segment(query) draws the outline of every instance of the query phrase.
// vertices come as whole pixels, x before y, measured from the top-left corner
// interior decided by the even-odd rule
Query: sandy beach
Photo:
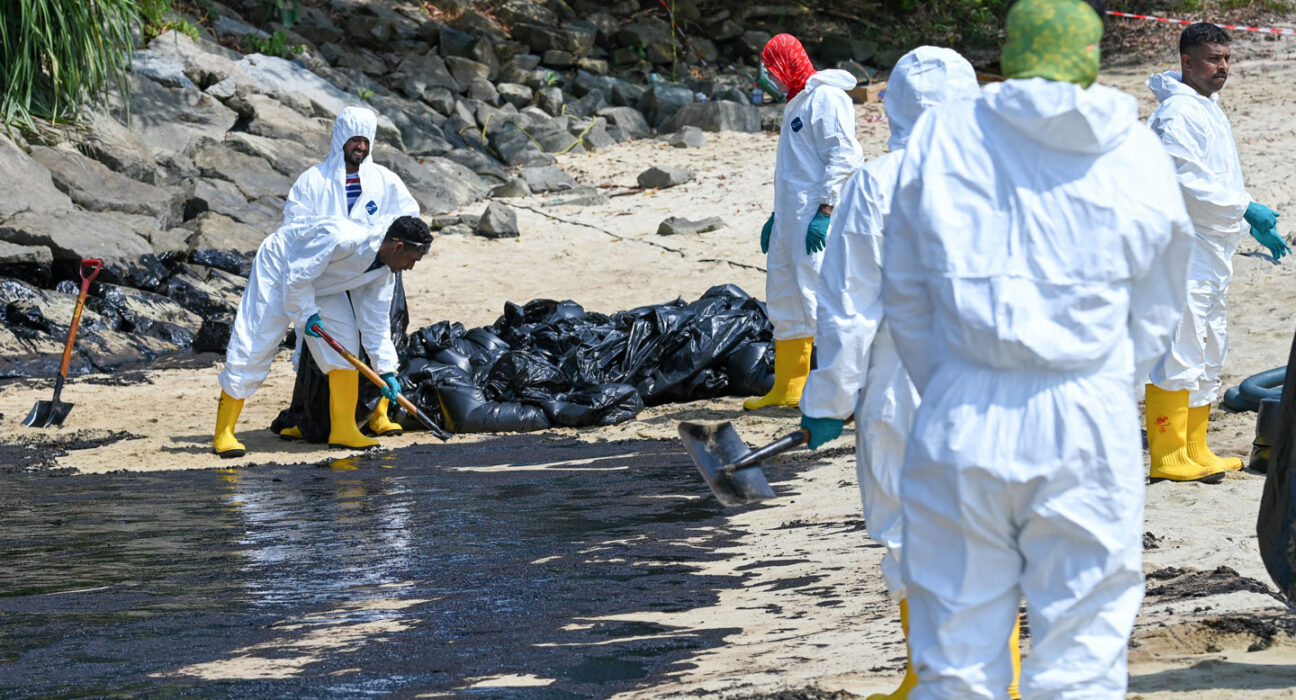
[[[560,195],[515,199],[522,235],[516,240],[439,236],[426,260],[405,277],[413,329],[448,318],[470,327],[493,323],[507,302],[571,298],[592,311],[609,312],[700,295],[712,286],[729,283],[763,297],[765,272],[757,234],[771,207],[776,134],[710,134],[703,149],[675,149],[660,141],[634,141],[598,153],[561,156],[560,165],[583,185],[618,195],[599,205],[570,204]],[[723,591],[714,607],[635,618],[687,630],[734,629],[722,647],[702,652],[667,684],[629,697],[748,697],[809,688],[861,694],[891,690],[904,666],[904,649],[894,605],[887,597],[878,566],[883,550],[865,536],[855,476],[852,434],[813,454],[802,452],[779,462],[779,499],[729,518],[739,543],[701,573],[746,575],[743,587]],[[1244,470],[1216,486],[1160,484],[1148,488],[1145,565],[1149,591],[1132,639],[1130,698],[1296,698],[1296,618],[1270,582],[1258,555],[1254,525],[1264,477]],[[246,403],[238,434],[250,451],[244,459],[220,460],[210,452],[220,364],[155,368],[71,379],[62,396],[77,405],[62,429],[38,433],[19,423],[35,401],[49,398],[49,380],[17,381],[0,386],[0,443],[66,443],[128,432],[133,437],[95,448],[66,450],[47,465],[87,474],[124,470],[184,470],[318,462],[343,455],[337,451],[281,441],[265,428],[287,402],[293,378],[287,352],[283,352],[263,389]],[[1236,64],[1220,102],[1232,120],[1250,193],[1280,212],[1296,212],[1296,123],[1290,86],[1296,83],[1296,40],[1241,37],[1234,41]],[[1296,318],[1296,263],[1272,264],[1249,237],[1241,243],[1230,294],[1230,352],[1224,374],[1225,386],[1286,362]],[[799,413],[787,408],[745,415],[737,398],[653,407],[636,420],[607,428],[552,431],[582,440],[675,439],[678,420],[732,420],[749,444],[763,443],[795,427]],[[1219,454],[1248,457],[1256,414],[1217,412],[1210,439]],[[1143,80],[1173,65],[1142,64],[1108,69],[1099,80],[1137,96],[1144,117],[1156,106]],[[656,164],[691,168],[697,178],[673,189],[628,193],[640,171]],[[888,129],[879,104],[859,105],[859,139],[870,157],[884,153]],[[667,216],[723,218],[724,228],[694,236],[658,236],[656,227]],[[436,441],[417,432],[383,442],[392,449]],[[700,478],[696,498],[710,498]],[[480,438],[457,436],[448,445]],[[517,687],[504,677],[495,686]]]

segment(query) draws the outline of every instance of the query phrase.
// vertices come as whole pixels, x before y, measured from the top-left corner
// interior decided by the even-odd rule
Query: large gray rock
[[[618,141],[607,132],[608,121],[600,116],[587,119],[573,121],[569,129],[569,133],[579,138],[583,146],[589,151],[593,152],[614,146]]]
[[[223,180],[199,177],[188,181],[186,185],[186,216],[190,218],[206,211],[210,211],[227,216],[239,222],[267,232],[277,230],[281,221],[281,210],[268,207],[249,201],[234,183]]]
[[[184,74],[200,87],[206,87],[230,78],[240,84],[253,85],[253,80],[241,70],[237,64],[242,55],[201,36],[197,42],[188,36],[173,30],[169,30],[150,41],[147,50],[149,54],[174,60],[183,66]]]
[[[135,76],[132,82],[129,129],[148,149],[155,159],[165,155],[188,155],[209,143],[222,140],[224,135],[237,122],[237,114],[210,96],[194,88],[168,88],[146,78]]]
[[[48,247],[57,261],[74,261],[86,258],[97,258],[105,261],[105,266],[128,267],[135,264],[140,257],[152,254],[153,250],[147,234],[156,228],[145,225],[138,217],[110,212],[92,213],[79,210],[67,210],[55,212],[24,212],[9,218],[0,224],[0,240],[22,245]]]
[[[526,181],[519,177],[508,181],[491,189],[488,195],[490,199],[515,198],[530,196],[532,193]],[[0,250],[0,256],[4,252]]]
[[[669,217],[660,224],[657,233],[661,235],[701,234],[721,228],[725,224],[720,217],[711,217],[698,221],[694,221],[680,217]]]
[[[699,148],[704,147],[707,143],[707,139],[701,129],[695,126],[684,126],[678,131],[668,137],[666,142],[671,146],[677,148]]]
[[[315,107],[333,119],[347,106],[364,106],[364,101],[357,95],[344,91],[315,73],[295,63],[283,59],[256,54],[244,57],[237,65],[263,92],[274,94],[297,92],[307,97]],[[395,126],[387,116],[379,114],[379,127],[395,130]]]
[[[606,107],[597,112],[598,116],[605,118],[610,124],[617,127],[631,139],[645,138],[651,135],[652,131],[642,113],[635,109],[628,107]]]
[[[95,296],[119,314],[122,320],[121,331],[152,336],[171,341],[180,347],[190,345],[202,326],[202,318],[170,298],[137,289],[110,284],[99,284],[95,290]]]
[[[476,80],[489,81],[490,70],[489,66],[469,59],[457,56],[447,56],[444,61],[454,79],[462,85],[466,85]]]
[[[760,110],[753,105],[730,102],[717,102],[693,103],[684,106],[665,122],[661,129],[666,132],[677,131],[685,126],[694,126],[708,132],[733,131],[753,133],[761,130]]]
[[[488,176],[504,181],[509,179],[508,172],[499,161],[480,151],[472,149],[459,148],[446,153],[443,157],[466,167],[474,173],[480,176]]]
[[[234,183],[249,200],[265,196],[283,195],[287,193],[293,184],[293,180],[273,168],[265,159],[239,151],[224,142],[203,148],[194,155],[194,162],[204,177],[224,180]]]
[[[372,108],[382,113],[389,114],[399,130],[401,138],[399,143],[393,144],[410,153],[420,155],[441,155],[453,148],[444,137],[441,125],[445,123],[445,118],[421,103],[401,100],[395,98],[375,95],[371,99]]]
[[[184,225],[184,229],[190,232],[187,241],[189,249],[195,251],[207,250],[234,251],[243,254],[255,253],[269,232],[240,223],[233,219],[213,211],[205,211]]]
[[[685,87],[655,84],[649,88],[640,101],[639,108],[650,125],[659,127],[672,117],[684,106],[693,103],[693,92]]]
[[[131,56],[131,68],[133,72],[153,80],[167,87],[199,88],[185,73],[185,66],[181,61],[173,57],[146,50],[133,52]]]
[[[22,211],[49,212],[74,209],[70,198],[56,187],[48,170],[29,156],[2,133],[0,133],[0,170],[9,182],[8,191],[0,200],[0,221]]]
[[[79,206],[91,211],[115,211],[152,217],[163,230],[179,223],[183,213],[184,197],[178,192],[165,190],[130,178],[115,172],[99,162],[72,151],[37,146],[32,149],[31,156],[49,170],[56,186],[67,194]]]
[[[297,141],[284,139],[275,139],[244,132],[228,132],[225,139],[225,144],[235,151],[263,159],[279,173],[295,180],[305,170],[326,159],[328,151],[312,149]]]
[[[310,118],[287,106],[281,101],[266,95],[241,92],[226,103],[237,110],[247,123],[247,133],[272,139],[294,140],[317,152],[327,153],[332,126],[327,120]]]
[[[54,258],[48,246],[28,246],[11,243],[4,241],[0,241],[0,269],[5,269],[15,266],[41,266],[50,264]]]
[[[695,176],[693,171],[683,168],[677,168],[669,166],[653,166],[639,174],[637,180],[639,187],[647,189],[666,188],[676,186],[691,181]]]
[[[83,113],[82,128],[73,135],[75,147],[82,153],[106,165],[114,171],[145,183],[158,184],[159,170],[156,162],[146,146],[123,124],[104,111],[93,109]]]
[[[506,103],[511,104],[520,109],[530,104],[533,98],[533,93],[532,89],[524,85],[513,83],[501,83],[496,86],[500,98]]]
[[[565,35],[566,49],[577,57],[583,57],[589,54],[597,38],[598,28],[594,23],[583,19],[566,21],[561,27]]]
[[[181,304],[184,308],[205,318],[227,313],[233,313],[237,310],[243,290],[246,285],[246,279],[212,267],[186,264],[168,280],[165,291],[166,295]]]
[[[576,182],[570,175],[555,167],[544,166],[540,167],[526,167],[521,170],[519,176],[526,183],[531,193],[545,193],[572,189],[576,186]]]
[[[544,87],[535,92],[536,105],[550,115],[557,116],[561,114],[563,105],[564,97],[562,90],[557,87]]]
[[[485,196],[491,187],[469,169],[455,162],[442,158],[416,159],[398,151],[380,145],[374,149],[374,161],[388,168],[401,177],[411,194],[419,203],[425,213],[438,213],[452,210]]]
[[[478,235],[490,238],[517,238],[520,234],[516,214],[513,209],[499,202],[491,202],[487,207],[481,218],[475,231]]]

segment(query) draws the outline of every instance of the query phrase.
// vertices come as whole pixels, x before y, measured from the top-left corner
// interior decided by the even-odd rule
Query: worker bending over
[[[832,220],[817,294],[818,366],[810,374],[801,399],[802,426],[810,430],[809,446],[814,450],[842,433],[845,417],[855,415],[857,473],[865,520],[870,536],[887,548],[881,566],[890,596],[899,602],[902,626],[907,630],[906,589],[901,575],[902,535],[900,500],[900,471],[918,396],[897,352],[882,307],[883,248],[893,194],[906,141],[918,117],[929,108],[947,102],[974,99],[980,92],[972,64],[951,49],[922,46],[902,56],[891,72],[883,102],[890,127],[889,153],[869,162],[846,182]],[[899,688],[892,694],[870,696],[869,700],[902,700],[918,681],[910,663]]]
[[[1229,120],[1218,105],[1218,93],[1228,78],[1230,53],[1228,33],[1211,23],[1196,23],[1183,30],[1179,42],[1181,71],[1152,75],[1147,82],[1161,104],[1148,120],[1175,161],[1179,184],[1196,234],[1189,268],[1188,302],[1169,350],[1153,371],[1146,389],[1146,425],[1150,457],[1149,476],[1154,480],[1219,482],[1226,471],[1242,469],[1242,459],[1217,457],[1206,444],[1210,406],[1219,397],[1220,375],[1227,351],[1226,314],[1227,291],[1232,275],[1232,258],[1244,230],[1248,230],[1278,260],[1291,250],[1275,230],[1278,214],[1253,200],[1246,190]]]
[[[399,216],[419,216],[419,207],[398,175],[373,161],[371,148],[375,142],[378,117],[366,107],[345,107],[336,118],[327,159],[301,173],[289,192],[283,213],[284,224],[322,217],[341,217],[369,227]],[[399,435],[402,431],[400,426],[388,418],[389,400],[382,398],[368,420],[368,428],[376,435]],[[299,363],[292,404],[300,412],[305,404],[307,367]],[[407,318],[402,278],[398,272],[394,282],[392,317]],[[300,428],[293,426],[279,432],[284,438],[303,438]],[[392,330],[403,336],[404,327]]]
[[[291,324],[305,330],[307,349],[329,379],[330,445],[363,449],[379,444],[358,431],[355,418],[359,373],[312,329],[317,324],[353,354],[363,347],[387,385],[382,394],[391,401],[400,393],[396,375],[398,359],[390,334],[388,314],[394,286],[394,272],[412,269],[427,251],[432,239],[426,224],[416,217],[398,217],[385,229],[366,227],[346,219],[332,218],[305,220],[287,224],[263,241],[256,255],[232,330],[224,367],[218,376],[222,388],[213,447],[221,457],[243,456],[246,447],[234,437],[234,428],[245,399],[261,387],[279,346]]]
[[[1191,226],[1174,178],[1174,165],[1155,135],[1138,120],[1138,101],[1120,91],[1093,83],[1098,72],[1102,20],[1093,7],[1078,0],[1018,0],[1008,12],[1001,64],[1008,81],[985,87],[979,99],[936,106],[919,118],[902,157],[884,248],[884,313],[900,355],[921,397],[902,468],[903,576],[909,601],[910,647],[919,681],[909,698],[1002,698],[1013,676],[1009,642],[1023,594],[1031,627],[1031,652],[1021,666],[1021,695],[1028,698],[1124,698],[1128,641],[1143,594],[1142,551],[1144,488],[1135,383],[1163,354],[1185,302]]]
[[[855,112],[850,98],[844,91],[855,88],[856,80],[849,72],[833,69],[816,72],[799,40],[787,34],[778,34],[766,44],[761,57],[778,88],[787,94],[777,152],[774,178],[775,196],[774,212],[761,229],[761,250],[768,254],[766,303],[775,341],[775,379],[771,391],[763,397],[745,400],[744,408],[750,410],[772,405],[797,406],[808,374],[815,331],[815,293],[831,214],[846,180],[861,164],[861,149],[855,137]]]

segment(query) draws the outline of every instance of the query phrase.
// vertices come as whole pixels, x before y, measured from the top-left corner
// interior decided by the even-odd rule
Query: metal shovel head
[[[37,401],[33,408],[22,423],[27,427],[47,428],[53,426],[61,426],[74,405],[73,403],[58,401]]]
[[[736,506],[775,496],[761,469],[755,466],[733,471],[726,471],[724,467],[735,463],[751,452],[730,422],[711,424],[680,422],[678,429],[682,440],[692,460],[719,501],[726,506]]]

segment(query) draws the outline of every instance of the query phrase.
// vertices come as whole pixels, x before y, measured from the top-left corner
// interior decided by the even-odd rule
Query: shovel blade
[[[776,496],[760,468],[755,466],[726,473],[725,467],[738,461],[751,452],[730,422],[711,424],[681,422],[678,429],[682,441],[692,460],[719,501],[726,506],[737,506]]]
[[[61,426],[74,405],[73,403],[58,401],[38,401],[24,420],[22,424],[29,427],[44,428],[55,426]]]

